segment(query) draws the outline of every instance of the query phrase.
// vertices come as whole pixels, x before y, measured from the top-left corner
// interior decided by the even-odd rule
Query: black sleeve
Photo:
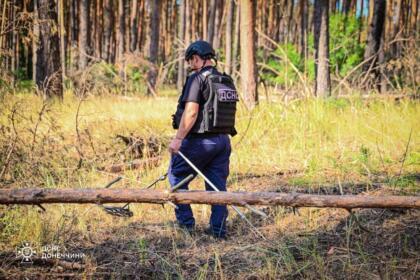
[[[198,103],[200,104],[202,100],[202,91],[201,93],[202,82],[199,76],[195,74],[193,74],[188,80],[185,88],[185,92],[182,97],[181,101],[184,102],[193,102]]]

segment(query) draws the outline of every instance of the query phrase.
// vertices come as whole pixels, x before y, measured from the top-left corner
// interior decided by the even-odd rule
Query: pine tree
[[[329,9],[329,5],[328,0],[315,0],[314,15],[314,32],[315,54],[315,95],[321,97],[326,97],[330,96],[331,92],[331,84],[329,68],[329,15],[328,11]]]
[[[249,108],[253,108],[258,103],[257,80],[256,62],[255,37],[255,15],[256,1],[250,0],[240,0],[240,24],[241,64],[241,87],[244,97],[245,104]]]

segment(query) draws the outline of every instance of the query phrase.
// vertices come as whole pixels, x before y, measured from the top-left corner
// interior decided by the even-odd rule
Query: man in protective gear
[[[171,159],[168,174],[170,185],[174,186],[188,176],[196,173],[188,163],[177,153],[181,151],[220,191],[226,191],[226,184],[229,173],[229,160],[231,152],[231,147],[229,135],[235,135],[236,131],[234,127],[236,104],[238,97],[232,80],[228,75],[220,73],[213,64],[213,60],[217,64],[215,52],[210,44],[205,41],[196,41],[187,48],[185,58],[192,72],[187,78],[179,98],[176,112],[173,116],[173,126],[177,131],[175,137],[170,141],[169,148]],[[218,238],[226,238],[226,222],[228,211],[226,205],[212,205],[209,227],[206,232]],[[195,222],[190,205],[177,205],[175,212],[178,224],[190,232],[194,230]],[[206,191],[214,190],[206,183]],[[180,188],[188,190],[188,183]]]

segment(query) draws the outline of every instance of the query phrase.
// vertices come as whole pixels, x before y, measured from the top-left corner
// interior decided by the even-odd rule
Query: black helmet
[[[207,42],[202,40],[198,40],[200,41],[193,42],[187,49],[185,53],[185,60],[189,60],[193,55],[197,55],[203,59],[208,59],[215,58],[216,56],[215,52],[211,45]]]

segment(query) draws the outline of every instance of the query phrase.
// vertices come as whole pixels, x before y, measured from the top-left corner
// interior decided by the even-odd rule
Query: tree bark
[[[0,36],[0,49],[3,49],[4,38],[7,36],[3,36],[3,34],[5,30],[6,23],[8,22],[7,11],[7,6],[8,6],[6,1],[3,2],[5,3],[1,3],[1,13],[0,30],[0,34],[2,34],[2,36]],[[3,67],[3,57],[0,65],[1,66]],[[33,0],[35,1],[37,0]]]
[[[416,0],[412,0],[411,10],[410,19],[410,29],[412,34],[416,34],[417,30],[417,24],[418,18],[417,20],[418,14],[418,1]]]
[[[251,0],[240,0],[240,25],[241,63],[241,89],[243,93],[246,106],[250,109],[254,107],[258,102],[257,81],[255,39],[255,32],[254,28],[255,20],[255,1]]]
[[[34,188],[32,189],[0,189],[0,204],[34,204],[57,203],[77,203],[81,204],[90,203],[121,203],[125,202],[142,203],[152,203],[161,204],[169,201],[178,204],[201,204],[224,205],[235,205],[242,206],[246,204],[251,205],[265,205],[272,206],[276,205],[298,207],[326,207],[352,209],[355,208],[405,208],[420,209],[420,196],[384,196],[362,195],[319,195],[292,193],[260,192],[230,192],[196,191],[165,192],[156,190],[122,189],[50,189]]]
[[[137,46],[138,36],[138,19],[139,11],[138,0],[133,0],[131,8],[130,23],[130,51],[134,53],[137,49],[138,45]]]
[[[274,38],[275,36],[274,32],[275,28],[275,1],[273,0],[269,0],[268,3],[268,27],[267,34],[270,38]]]
[[[184,40],[185,32],[185,0],[180,0],[179,8],[178,27],[178,39],[182,41]],[[177,85],[178,90],[182,89],[182,87],[184,83],[184,75],[185,71],[184,66],[184,55],[183,51],[180,51],[178,55],[178,60],[179,58],[178,64]]]
[[[216,4],[216,9],[214,27],[214,32],[212,45],[215,50],[218,51],[220,44],[221,38],[222,28],[225,13],[222,11],[224,11],[223,6],[223,1],[217,1]]]
[[[58,0],[59,8],[59,15],[60,35],[60,55],[62,71],[61,70],[62,76],[62,80],[64,81],[65,80],[66,70],[66,64],[65,37],[65,19],[64,4],[64,0]]]
[[[370,63],[364,63],[363,70],[367,73],[371,68],[375,78],[374,84],[378,82],[377,80],[379,77],[379,71],[376,70],[376,66],[378,59],[378,52],[380,47],[382,34],[383,32],[385,18],[386,2],[385,0],[375,0],[373,9],[373,13],[372,20],[369,27],[367,42],[364,55],[364,59]],[[380,86],[377,83],[376,86]]]
[[[293,36],[294,38],[296,34],[292,31],[293,25],[293,18],[294,4],[294,0],[290,0],[289,8],[288,10],[288,14],[287,19],[288,17],[287,26],[287,39],[289,43],[292,43],[293,41]]]
[[[254,27],[255,25],[256,29],[261,31],[264,32],[263,26],[264,18],[264,11],[263,6],[265,1],[263,0],[257,0],[255,6],[256,4],[256,8],[254,18],[255,22]],[[263,38],[262,40],[261,36],[257,36],[256,40],[257,40],[256,44],[256,48],[261,48],[263,43]]]
[[[307,54],[307,36],[308,16],[308,7],[307,0],[301,0],[299,1],[300,5],[300,52],[301,58],[305,60],[306,62]]]
[[[10,71],[12,80],[11,83],[14,88],[17,79],[16,72],[18,65],[18,42],[19,32],[17,29],[17,23],[16,18],[18,6],[17,8],[18,1],[13,1],[10,6],[10,19],[12,22],[12,29],[10,33],[9,31],[10,36],[10,40],[9,41],[10,45],[9,48],[11,52],[11,54]]]
[[[397,37],[400,31],[403,27],[401,24],[402,4],[402,0],[394,0],[393,2],[392,15],[392,24],[391,22],[392,28],[392,33],[389,39],[389,40],[393,40],[397,39]],[[390,46],[391,48],[390,50],[393,57],[398,57],[400,52],[400,46],[402,45],[397,42],[396,42]]]
[[[196,32],[197,22],[198,8],[198,1],[190,1],[191,19],[190,25],[190,29],[191,33],[190,38],[191,41],[195,41],[197,39]]]
[[[232,33],[233,21],[234,5],[234,1],[232,0],[228,0],[227,7],[228,11],[226,23],[225,45],[225,49],[226,59],[224,71],[228,74],[230,75],[231,74],[232,64]]]
[[[187,47],[191,42],[191,24],[192,26],[191,17],[191,0],[185,0],[185,31],[184,42]]]
[[[79,30],[78,34],[79,50],[79,69],[84,70],[88,64],[89,44],[90,32],[89,14],[90,0],[79,0]]]
[[[234,38],[232,50],[233,55],[232,60],[232,73],[235,78],[236,76],[236,72],[238,68],[238,62],[240,43],[240,8],[239,1],[236,5],[235,20],[234,34]]]
[[[347,16],[350,12],[354,10],[355,6],[355,0],[345,0],[347,1],[343,1],[342,6],[342,13],[343,13]]]
[[[374,4],[375,0],[369,0],[368,5],[368,22],[369,26],[372,21],[374,10]]]
[[[108,62],[110,62],[111,58],[111,46],[112,34],[114,18],[113,7],[113,1],[111,0],[104,0],[104,8],[103,17],[104,29],[103,36],[104,34],[103,40],[104,44],[103,45],[103,49],[102,54],[104,59]]]
[[[103,1],[101,0],[96,0],[96,4],[95,13],[96,17],[95,24],[94,45],[94,53],[96,58],[101,58],[102,56],[102,44],[103,24]]]
[[[168,35],[167,52],[166,56],[168,57],[171,55],[172,51],[172,47],[174,38],[176,38],[176,28],[175,28],[177,23],[176,19],[177,13],[177,7],[176,0],[172,0],[171,7],[171,12],[170,23],[167,30]]]
[[[363,22],[364,8],[364,4],[365,0],[360,0],[360,14],[358,20],[359,24],[358,33],[358,41],[357,39],[358,44],[360,44],[362,31],[363,27]]]
[[[331,84],[329,68],[329,16],[328,11],[329,7],[328,0],[315,0],[314,15],[314,33],[315,55],[315,95],[319,97],[326,97],[330,96],[331,92]]]
[[[58,28],[57,8],[54,1],[48,0],[37,0],[38,23],[39,33],[39,39],[37,44],[36,79],[36,83],[38,87],[43,93],[45,98],[50,98],[55,96],[61,98],[63,97],[62,80],[60,57],[59,29]]]
[[[284,43],[287,36],[286,32],[287,26],[287,0],[282,0],[282,2],[280,6],[279,7],[279,14],[278,35],[279,42]]]
[[[38,25],[39,20],[38,5],[38,0],[34,0],[33,7],[34,20],[33,27],[32,51],[32,79],[35,84],[37,81],[36,75],[37,59],[37,46],[39,39],[39,23]],[[0,45],[1,49],[2,45]]]
[[[330,0],[329,5],[329,10],[331,14],[336,12],[337,2],[337,0]],[[345,0],[343,1],[347,1],[349,0]]]
[[[202,39],[205,40],[207,39],[208,29],[207,31],[208,17],[208,11],[207,0],[203,0],[202,3]]]
[[[118,22],[117,43],[117,50],[116,59],[117,63],[121,63],[123,59],[125,51],[125,4],[126,0],[119,0],[118,3]],[[122,67],[121,64],[120,67]]]
[[[207,40],[212,46],[213,44],[214,35],[215,27],[215,19],[217,3],[217,0],[210,0],[210,4],[208,8],[209,12],[209,19],[207,25]]]
[[[149,61],[153,63],[154,67],[150,68],[148,72],[148,83],[149,81],[148,95],[149,95],[156,91],[155,87],[157,75],[157,68],[156,64],[158,60],[159,40],[160,23],[159,19],[160,13],[160,0],[151,0],[151,8],[150,31],[150,36],[149,57]]]
[[[140,7],[139,15],[140,19],[140,23],[138,25],[138,30],[137,32],[139,37],[138,40],[138,49],[141,51],[145,50],[144,49],[144,44],[145,30],[144,26],[146,21],[145,20],[145,12],[146,14],[145,8],[145,4],[146,0],[141,0]]]

